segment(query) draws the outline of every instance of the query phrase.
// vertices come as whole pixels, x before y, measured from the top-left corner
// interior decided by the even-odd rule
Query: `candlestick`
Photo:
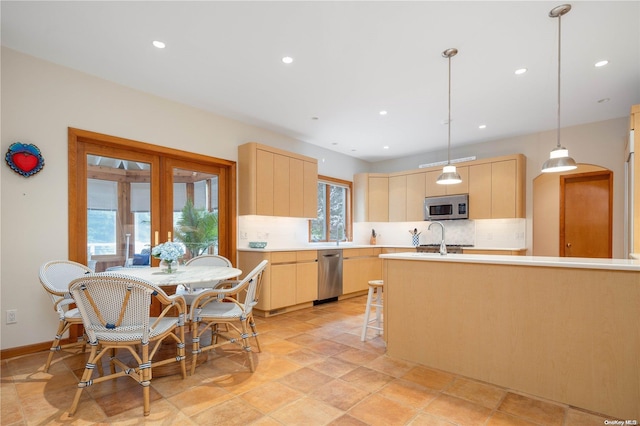
[[[159,232],[157,231],[155,231],[155,244],[153,245],[157,246],[158,245],[159,237]]]
[[[171,233],[169,230],[168,235],[168,240],[166,240],[170,242],[171,240],[172,242],[171,237]]]

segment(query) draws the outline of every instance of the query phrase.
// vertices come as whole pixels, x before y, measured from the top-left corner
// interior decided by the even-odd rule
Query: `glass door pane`
[[[128,266],[150,266],[151,230],[151,164],[143,161],[134,161],[121,157],[110,157],[101,155],[90,154],[86,156],[86,195],[87,265],[98,272],[112,268]]]
[[[174,241],[183,243],[185,247],[185,261],[197,256],[205,254],[219,254],[218,244],[219,236],[219,176],[213,173],[174,167],[172,171],[173,179],[173,209],[172,216]]]

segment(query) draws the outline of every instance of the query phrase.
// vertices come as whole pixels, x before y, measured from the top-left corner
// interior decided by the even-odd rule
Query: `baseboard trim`
[[[22,346],[0,350],[0,359],[4,360],[20,356],[28,355],[39,352],[46,351],[51,348],[51,341],[45,342]],[[65,339],[60,342],[61,345],[65,345],[73,342],[69,339]]]

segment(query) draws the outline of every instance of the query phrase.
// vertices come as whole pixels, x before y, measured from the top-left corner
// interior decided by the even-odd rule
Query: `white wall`
[[[14,142],[32,143],[39,147],[45,160],[44,170],[29,178],[21,177],[4,165],[0,171],[1,187],[0,305],[1,323],[0,332],[2,349],[49,341],[53,338],[57,319],[50,302],[38,280],[38,267],[47,260],[68,258],[67,155],[67,127],[73,127],[237,161],[237,145],[252,141],[266,144],[320,159],[318,173],[343,179],[351,180],[354,173],[368,171],[369,163],[298,141],[288,137],[137,91],[29,56],[3,47],[1,53],[1,140],[3,153]],[[4,319],[6,309],[18,309],[18,324],[6,325]]]

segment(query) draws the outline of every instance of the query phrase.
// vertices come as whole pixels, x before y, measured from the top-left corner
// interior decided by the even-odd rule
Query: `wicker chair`
[[[143,387],[144,415],[148,415],[150,411],[149,389],[153,368],[174,362],[179,362],[183,380],[186,376],[184,333],[184,323],[186,307],[183,297],[178,295],[168,296],[160,287],[140,279],[116,273],[88,274],[71,282],[69,286],[69,290],[79,309],[91,347],[91,351],[68,416],[73,416],[77,408],[83,389],[93,384],[129,375]],[[153,359],[165,338],[173,339],[177,345],[177,352],[175,356],[157,361]],[[93,369],[102,362],[102,357],[106,354],[114,355],[111,359],[111,374],[93,378]],[[132,367],[116,357],[118,349],[127,349],[137,365]],[[152,297],[164,306],[159,316],[151,319],[150,311]],[[177,310],[178,316],[167,316],[173,309]]]
[[[55,260],[44,263],[39,270],[39,276],[40,282],[50,297],[53,304],[53,308],[57,312],[59,319],[57,331],[51,347],[49,355],[44,368],[44,372],[48,372],[53,359],[54,353],[61,350],[60,342],[63,336],[69,329],[73,325],[82,325],[82,319],[77,308],[69,309],[69,305],[75,303],[70,294],[68,288],[69,283],[74,279],[92,272],[87,266],[72,261],[64,260]],[[83,338],[83,342],[74,342],[64,347],[74,346],[83,343],[83,352],[86,346],[86,342]]]
[[[185,267],[192,266],[215,266],[232,267],[232,264],[230,260],[220,255],[202,255],[193,258],[186,262]],[[182,295],[185,299],[187,305],[191,305],[195,298],[205,290],[208,288],[215,288],[220,281],[212,281],[205,287],[194,288],[181,286],[176,290],[176,294]]]
[[[248,357],[251,372],[255,371],[249,338],[249,328],[251,328],[251,335],[255,340],[259,352],[260,350],[257,329],[254,320],[252,310],[258,301],[263,272],[268,262],[264,260],[241,280],[221,282],[221,284],[230,284],[222,289],[220,284],[216,289],[206,290],[195,299],[190,309],[192,344],[192,359],[191,374],[195,373],[197,357],[199,353],[213,349],[229,343],[236,343],[242,346]],[[211,345],[200,347],[201,336],[210,329],[212,334]],[[225,330],[220,329],[221,325],[227,326]]]

